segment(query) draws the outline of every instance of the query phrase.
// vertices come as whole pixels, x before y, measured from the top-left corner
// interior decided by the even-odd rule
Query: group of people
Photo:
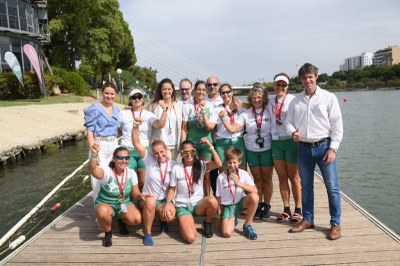
[[[133,89],[129,95],[129,108],[120,110],[112,103],[117,91],[114,84],[106,82],[102,88],[102,101],[85,109],[85,123],[89,148],[89,168],[91,175],[95,212],[100,228],[104,231],[103,246],[112,246],[112,219],[117,218],[120,234],[129,234],[127,226],[143,223],[144,245],[149,246],[154,245],[151,232],[154,219],[158,217],[161,232],[167,232],[169,222],[177,219],[182,237],[188,243],[194,242],[197,235],[194,216],[205,216],[203,223],[203,235],[208,238],[213,236],[212,218],[216,219],[224,237],[230,237],[233,233],[240,213],[246,215],[242,233],[250,240],[257,240],[257,233],[252,225],[253,219],[268,219],[271,215],[271,201],[273,190],[272,174],[274,167],[279,177],[279,188],[283,203],[283,210],[277,217],[277,222],[288,222],[295,223],[288,232],[297,233],[314,227],[314,209],[313,186],[314,170],[317,163],[322,173],[328,194],[331,222],[331,228],[327,238],[334,240],[341,236],[340,219],[340,192],[336,168],[336,153],[343,135],[343,127],[339,104],[336,97],[317,85],[318,69],[308,62],[299,69],[299,76],[305,91],[295,96],[288,94],[289,76],[282,72],[274,77],[274,97],[269,98],[266,89],[256,84],[249,92],[246,103],[234,96],[232,86],[227,83],[221,84],[216,76],[210,77],[205,81],[197,80],[193,86],[189,79],[181,80],[179,86],[182,97],[178,99],[173,81],[167,78],[158,83],[154,98],[148,105],[144,106],[144,93],[138,89]],[[291,190],[295,205],[292,213],[290,206]],[[118,146],[117,137],[122,134],[121,146]],[[249,166],[252,177],[246,172]]]

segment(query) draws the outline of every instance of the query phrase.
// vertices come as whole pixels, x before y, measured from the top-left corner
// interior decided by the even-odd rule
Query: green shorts
[[[185,215],[189,215],[196,216],[196,210],[195,212],[198,203],[195,204],[191,206],[193,207],[189,208],[189,206],[185,206],[179,207],[176,208],[176,217],[179,218],[181,216]]]
[[[196,150],[197,158],[201,159],[199,158],[207,159],[211,160],[212,156],[212,150],[211,152],[208,146],[204,148],[200,146],[201,147],[197,147],[196,145]]]
[[[250,168],[263,167],[271,167],[273,166],[272,153],[271,149],[269,150],[259,152],[255,152],[247,150],[247,160]]]
[[[130,153],[130,159],[128,163],[128,168],[135,170],[142,170],[146,169],[145,164],[142,158],[138,153],[136,150],[131,150]],[[145,149],[149,150],[148,147]]]
[[[222,216],[222,220],[227,219],[235,218],[241,211],[245,210],[245,208],[243,206],[244,197],[238,203],[232,206],[233,205],[222,205],[223,207]]]
[[[112,207],[113,211],[112,217],[119,218],[120,218],[122,212],[120,207],[120,203],[116,200],[116,203],[111,204],[109,203],[101,202],[96,200],[95,203],[94,208],[96,208],[99,204],[103,203],[107,204]],[[128,206],[133,205],[138,205],[129,200],[125,200],[125,204]]]
[[[165,203],[166,199],[162,200],[156,200],[156,209],[161,205],[164,203]],[[136,205],[141,207],[141,202],[142,204],[143,200],[138,200]]]
[[[283,140],[272,140],[272,154],[273,160],[278,160],[285,161],[289,163],[296,164],[297,162],[297,144],[291,139],[285,139]]]
[[[243,138],[239,138],[235,140],[227,139],[217,139],[216,142],[216,150],[222,162],[223,162],[223,166],[227,166],[225,161],[224,152],[228,149],[232,147],[236,147],[243,151],[247,150],[246,149]],[[241,166],[246,167],[247,165],[247,156],[245,151],[243,154]]]

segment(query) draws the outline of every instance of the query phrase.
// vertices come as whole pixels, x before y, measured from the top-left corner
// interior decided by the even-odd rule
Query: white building
[[[358,56],[357,56],[346,58],[344,64],[340,65],[340,70],[343,71],[347,71],[360,68],[364,68],[364,67],[372,65],[373,59],[373,55],[375,55],[371,52],[365,52]]]

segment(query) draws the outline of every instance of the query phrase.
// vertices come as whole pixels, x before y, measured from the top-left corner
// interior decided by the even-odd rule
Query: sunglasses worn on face
[[[208,83],[207,86],[210,87],[214,86],[214,87],[218,86],[219,83]]]
[[[129,161],[130,157],[131,156],[121,156],[117,155],[114,157],[118,160],[124,160]]]
[[[186,91],[190,90],[190,88],[180,88],[181,91]]]
[[[188,150],[182,150],[181,153],[183,155],[190,154],[191,155],[195,153],[195,149],[192,149]]]
[[[275,84],[275,87],[276,85],[279,89],[279,87],[283,88],[287,87],[287,84],[277,84],[279,83]]]
[[[220,94],[222,95],[229,94],[233,91],[232,90],[228,90],[226,91],[221,91]]]
[[[133,100],[139,99],[139,100],[143,98],[143,95],[139,94],[140,95],[134,95],[129,98]]]

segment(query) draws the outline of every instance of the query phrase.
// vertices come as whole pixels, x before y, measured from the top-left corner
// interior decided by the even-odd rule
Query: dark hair
[[[201,173],[201,163],[195,154],[194,158],[194,162],[192,167],[193,175],[193,179],[196,184],[198,184],[199,179],[200,181]],[[195,148],[195,144],[190,140],[186,140],[182,142],[180,146],[180,150],[183,150],[183,146],[188,144],[193,146],[193,148]],[[184,160],[182,156],[182,164]]]
[[[113,158],[115,158],[120,151],[127,151],[129,155],[129,150],[124,146],[119,146],[121,147],[117,147],[114,151],[113,154]],[[115,163],[112,159],[109,164],[110,169],[111,168],[115,168]]]
[[[183,81],[184,83],[185,81],[190,83],[191,88],[192,86],[192,82],[187,78],[185,78],[181,80],[179,84],[179,87]]]
[[[232,147],[228,149],[224,152],[225,161],[228,161],[233,159],[237,159],[238,161],[242,161],[243,153],[238,147]]]
[[[238,111],[238,107],[237,103],[235,99],[235,97],[233,97],[230,106],[229,106],[232,112],[235,113]],[[221,94],[221,89],[224,87],[228,87],[230,91],[231,90],[233,92],[232,86],[228,83],[224,83],[220,86],[219,91]]]
[[[173,101],[177,100],[176,99],[175,87],[174,84],[171,79],[167,78],[161,80],[157,85],[153,101],[151,102],[154,103],[158,103],[158,101],[163,99],[163,97],[161,91],[162,87],[165,83],[169,83],[172,87],[172,96],[171,96]]]
[[[309,63],[306,63],[299,69],[298,74],[299,78],[300,78],[306,74],[315,74],[313,75],[318,76],[318,68],[315,66]]]
[[[199,85],[204,84],[206,87],[207,89],[207,83],[205,81],[201,80],[197,80],[194,86],[194,90],[196,90]]]
[[[261,91],[263,93],[264,107],[266,107],[269,101],[268,96],[267,90],[261,85],[256,85],[249,91],[248,96],[248,103],[252,106],[253,106],[252,102],[252,98],[254,93],[257,92]]]
[[[110,87],[114,89],[116,93],[117,91],[117,89],[115,84],[111,82],[108,82],[108,81],[104,83],[101,89],[102,93],[105,89],[105,88]]]

